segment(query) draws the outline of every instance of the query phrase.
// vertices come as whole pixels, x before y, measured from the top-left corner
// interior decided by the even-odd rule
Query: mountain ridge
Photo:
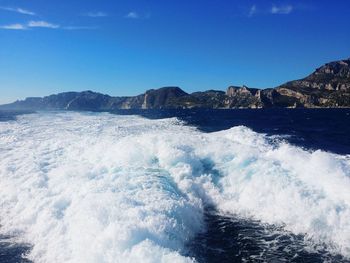
[[[148,90],[144,93],[136,96],[130,96],[116,97],[91,91],[75,92],[65,92],[43,97],[29,97],[24,100],[19,100],[10,104],[0,105],[0,109],[41,110],[102,110],[131,109],[153,109],[186,108],[213,108],[218,109],[247,108],[296,107],[317,108],[322,107],[329,108],[350,107],[350,58],[327,63],[318,68],[312,73],[306,77],[301,79],[287,82],[274,88],[262,89],[250,88],[246,86],[239,87],[235,86],[229,86],[226,91],[215,90],[199,91],[191,93],[187,93],[178,87],[174,86]]]

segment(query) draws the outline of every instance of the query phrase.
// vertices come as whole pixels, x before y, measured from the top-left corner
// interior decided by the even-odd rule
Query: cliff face
[[[155,90],[147,90],[144,96],[144,101],[142,105],[143,110],[144,109],[153,109],[170,108],[174,108],[181,107],[178,103],[179,98],[189,95],[181,89],[177,87],[165,87]]]
[[[288,82],[274,89],[280,94],[280,98],[284,101],[281,106],[288,104],[289,107],[292,102],[297,106],[310,107],[350,107],[350,59],[328,63],[318,69],[306,78],[294,81]]]
[[[346,59],[325,64],[307,77],[303,79],[288,82],[280,86],[273,89],[258,90],[245,87],[229,87],[227,91],[227,100],[229,108],[241,107],[244,108],[289,107],[306,107],[310,108],[319,107],[350,107],[350,59]]]
[[[261,98],[261,93],[262,91],[258,89],[249,88],[245,86],[241,87],[231,86],[227,89],[226,93],[227,99],[226,97],[225,104],[227,108],[262,108],[264,105]]]
[[[175,108],[258,108],[281,107],[350,107],[350,59],[346,59],[325,64],[310,75],[303,79],[288,82],[282,85],[272,89],[254,89],[254,88],[230,86],[226,92],[213,90],[188,94],[178,87],[166,87],[158,89],[149,90],[144,93],[137,96],[127,97],[114,97],[90,91],[78,92],[67,92],[40,98],[28,98],[24,100],[5,105],[0,105],[0,109],[35,110],[103,110],[126,109],[152,109]]]

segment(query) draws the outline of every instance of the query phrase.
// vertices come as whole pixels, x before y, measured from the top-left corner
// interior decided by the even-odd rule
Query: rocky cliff
[[[146,91],[142,105],[143,110],[144,109],[151,109],[172,108],[177,107],[180,98],[183,97],[187,96],[188,94],[181,89],[177,87],[164,87],[156,90],[150,90]]]
[[[294,103],[296,106],[309,107],[350,107],[350,59],[349,59],[328,63],[318,69],[306,78],[294,81],[288,82],[274,89],[280,94],[280,98],[284,101],[277,101],[283,106],[289,106]]]
[[[24,100],[5,105],[1,105],[0,109],[39,110],[103,110],[126,109],[153,109],[176,108],[256,108],[283,107],[350,107],[350,59],[346,59],[325,64],[307,77],[302,79],[288,82],[275,88],[261,90],[247,87],[230,86],[226,91],[209,90],[202,92],[196,92],[189,94],[177,87],[165,87],[158,89],[149,90],[144,93],[137,96],[123,97],[114,97],[90,91],[78,92],[67,92],[48,96],[41,98],[28,98]]]

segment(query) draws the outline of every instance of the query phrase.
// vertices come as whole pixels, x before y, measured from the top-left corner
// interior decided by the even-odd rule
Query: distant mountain
[[[259,89],[249,88],[245,86],[241,87],[231,86],[225,91],[210,90],[202,92],[196,92],[189,94],[178,87],[165,87],[158,89],[149,90],[144,93],[137,96],[125,97],[114,97],[90,91],[78,92],[68,92],[47,96],[42,98],[38,97],[31,97],[24,100],[4,105],[0,105],[0,109],[33,110],[101,110],[130,109],[151,109],[174,108],[259,108],[282,107],[305,107],[309,108],[320,107],[350,107],[350,59],[346,59],[325,64],[310,75],[302,79],[288,82],[275,88],[265,89]]]

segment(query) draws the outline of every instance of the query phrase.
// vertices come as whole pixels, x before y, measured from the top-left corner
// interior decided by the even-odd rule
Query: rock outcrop
[[[178,87],[164,87],[159,89],[155,90],[154,89],[146,91],[145,95],[144,96],[144,101],[142,105],[143,110],[144,109],[152,109],[171,108],[176,107],[177,109],[177,103],[179,99],[180,98],[188,95],[188,94]]]
[[[123,97],[114,97],[90,91],[78,92],[68,92],[47,96],[42,98],[34,97],[28,98],[24,100],[5,105],[1,105],[0,109],[33,110],[89,110],[94,111],[122,109],[158,109],[181,108],[220,108],[224,109],[233,108],[258,108],[281,107],[306,107],[310,108],[319,107],[350,107],[350,59],[346,59],[325,64],[310,75],[303,79],[288,82],[275,88],[265,89],[259,89],[249,88],[245,86],[240,87],[230,86],[226,91],[210,90],[202,92],[196,92],[189,94],[178,87],[165,87],[158,89],[149,90],[144,93],[137,96]]]
[[[289,106],[294,103],[296,106],[305,107],[350,107],[350,59],[349,59],[328,63],[318,69],[310,75],[303,79],[288,82],[274,89],[280,94],[280,101],[277,101],[280,106]]]
[[[264,105],[261,99],[261,90],[252,88],[249,88],[245,86],[241,87],[231,86],[227,89],[226,93],[227,99],[226,97],[225,104],[227,108],[262,108]]]

